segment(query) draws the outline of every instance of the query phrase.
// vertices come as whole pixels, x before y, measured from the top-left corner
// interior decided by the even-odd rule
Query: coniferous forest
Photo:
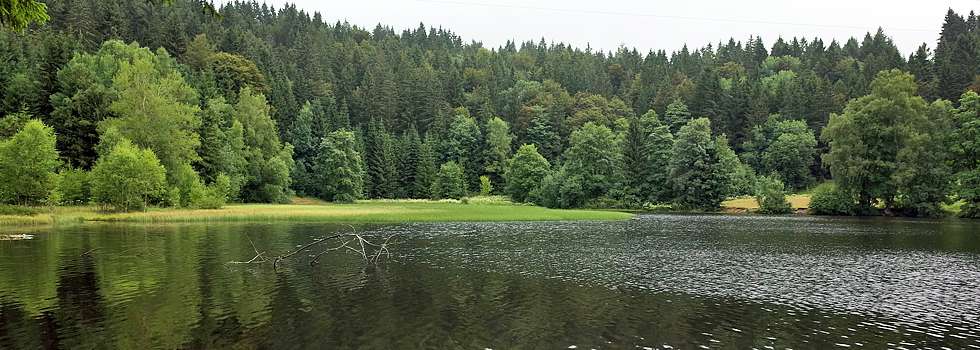
[[[624,46],[612,53],[547,41],[510,42],[501,47],[488,47],[445,29],[425,26],[399,32],[389,27],[361,28],[345,23],[325,23],[320,15],[289,6],[276,8],[254,2],[231,2],[209,11],[197,1],[91,0],[46,0],[47,23],[0,29],[0,202],[26,205],[95,203],[122,211],[150,205],[209,208],[232,202],[286,202],[295,194],[341,202],[365,198],[461,198],[476,194],[505,194],[513,200],[555,207],[641,208],[666,204],[681,209],[714,210],[727,198],[754,194],[765,212],[787,212],[786,192],[813,191],[812,210],[818,214],[938,216],[943,205],[958,205],[963,216],[980,217],[980,25],[977,15],[948,12],[935,40],[911,53],[901,53],[883,29],[841,42],[816,38],[733,38],[696,48],[642,52]]]

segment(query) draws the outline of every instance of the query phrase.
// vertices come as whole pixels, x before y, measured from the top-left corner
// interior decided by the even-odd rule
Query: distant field
[[[28,216],[9,215],[0,217],[0,225],[39,225],[66,222],[87,222],[91,221],[110,222],[174,223],[197,222],[280,221],[346,223],[379,223],[475,221],[552,221],[575,220],[626,220],[633,214],[611,211],[550,209],[536,206],[519,205],[493,198],[475,198],[466,203],[450,201],[397,200],[383,201],[365,201],[349,204],[333,204],[310,200],[298,200],[296,204],[253,204],[231,205],[215,210],[152,208],[142,212],[120,213],[101,213],[92,207],[55,208],[51,212]]]
[[[753,211],[759,209],[759,205],[755,197],[742,197],[723,202],[722,205],[723,210],[728,211],[734,211],[738,212]],[[807,194],[785,196],[788,202],[789,201],[794,210],[805,210],[809,208],[811,197]]]

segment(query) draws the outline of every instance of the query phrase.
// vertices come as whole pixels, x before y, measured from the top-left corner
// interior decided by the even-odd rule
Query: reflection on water
[[[620,223],[493,223],[402,225],[359,229],[404,232],[394,260],[380,266],[364,266],[355,255],[333,254],[311,267],[302,258],[276,273],[268,266],[226,264],[255,255],[246,235],[263,251],[282,252],[342,228],[333,226],[304,224],[138,225],[87,225],[37,231],[33,240],[0,242],[0,349],[74,348],[444,348],[500,349],[523,348],[781,348],[882,347],[903,348],[980,348],[980,223],[964,221],[683,216],[651,216]]]

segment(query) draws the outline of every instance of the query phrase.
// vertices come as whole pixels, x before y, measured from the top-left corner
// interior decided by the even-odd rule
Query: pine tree
[[[415,173],[416,174],[415,181],[413,188],[413,193],[420,197],[428,197],[431,191],[431,187],[437,172],[437,157],[433,148],[437,142],[430,134],[427,134],[425,141],[421,143],[419,150],[419,156],[417,166]]]
[[[671,133],[676,134],[682,126],[686,125],[692,118],[692,117],[687,105],[681,99],[677,99],[669,105],[667,107],[665,114],[665,122],[668,126]]]
[[[369,124],[367,133],[365,136],[365,150],[367,159],[366,164],[368,181],[365,181],[370,185],[366,189],[367,193],[370,198],[394,198],[396,194],[397,184],[397,171],[396,160],[393,153],[394,150],[391,136],[387,132],[380,119],[372,119]]]

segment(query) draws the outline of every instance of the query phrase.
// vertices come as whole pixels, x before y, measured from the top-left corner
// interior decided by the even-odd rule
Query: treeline
[[[769,46],[759,37],[673,52],[627,49],[605,52],[546,42],[510,42],[496,49],[463,40],[448,30],[423,26],[400,33],[381,25],[369,31],[346,23],[330,24],[291,5],[278,9],[252,2],[232,2],[208,14],[197,1],[172,1],[169,5],[133,0],[63,0],[46,2],[50,22],[22,33],[5,29],[0,36],[0,53],[9,63],[0,68],[0,112],[7,137],[34,117],[53,127],[59,162],[49,169],[96,178],[95,168],[116,148],[151,151],[164,170],[165,179],[136,202],[209,207],[224,197],[234,201],[284,201],[294,193],[341,201],[363,198],[456,198],[479,192],[509,194],[512,198],[558,207],[602,206],[635,207],[665,203],[687,208],[714,209],[726,197],[757,193],[767,211],[786,211],[782,192],[807,188],[832,177],[837,187],[818,191],[842,213],[857,214],[880,210],[911,215],[936,215],[939,203],[965,201],[963,213],[977,213],[976,107],[968,90],[980,90],[980,30],[976,16],[948,12],[934,53],[924,44],[906,59],[883,31],[841,43],[813,38],[778,39]]]

